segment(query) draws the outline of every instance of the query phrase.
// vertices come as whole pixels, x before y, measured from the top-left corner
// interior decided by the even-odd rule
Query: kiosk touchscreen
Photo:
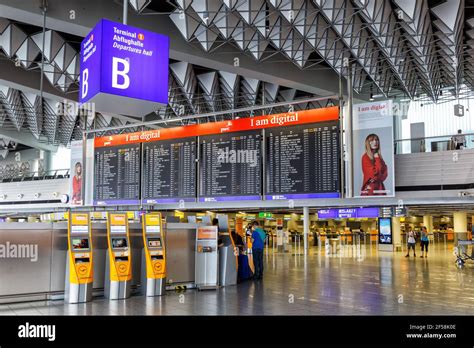
[[[199,290],[204,289],[217,289],[219,282],[219,267],[218,244],[218,226],[204,226],[198,228],[196,236],[195,272],[195,278],[196,286]]]
[[[66,266],[65,289],[65,301],[69,303],[81,303],[90,301],[92,298],[93,276],[93,262],[92,243],[90,219],[89,213],[70,213],[68,220],[68,248]]]
[[[108,248],[106,264],[105,296],[110,299],[124,299],[130,297],[132,276],[130,239],[129,232],[128,218],[126,213],[108,213],[107,218],[107,234]]]
[[[165,236],[162,224],[162,218],[161,213],[152,212],[154,213],[146,213],[142,215],[142,227],[144,246],[144,266],[145,272],[142,273],[142,288],[146,296],[160,296],[164,294],[166,273],[166,254],[164,242]]]

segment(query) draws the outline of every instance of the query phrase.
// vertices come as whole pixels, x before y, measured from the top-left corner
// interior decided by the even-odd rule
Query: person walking
[[[427,228],[424,226],[422,227],[421,236],[421,256],[420,256],[421,258],[425,257],[425,258],[427,257],[429,241]]]
[[[252,249],[253,259],[255,271],[254,279],[262,279],[263,275],[263,258],[264,242],[266,235],[262,228],[260,228],[258,221],[254,221],[252,225],[253,232],[252,233]]]
[[[412,247],[413,251],[413,256],[416,257],[415,247],[416,245],[415,233],[411,228],[410,230],[407,234],[408,239],[407,240],[408,249],[406,257],[409,257],[410,250]]]

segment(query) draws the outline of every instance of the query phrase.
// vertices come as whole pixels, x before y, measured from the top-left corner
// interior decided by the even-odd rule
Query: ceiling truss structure
[[[150,119],[172,119],[179,116],[229,110],[279,102],[292,101],[296,98],[306,98],[315,96],[298,90],[223,71],[218,71],[196,66],[182,61],[170,61],[169,78],[169,105],[156,111]],[[84,126],[84,117],[79,117],[82,111],[75,107],[71,107],[71,100],[66,103],[46,98],[41,99],[39,94],[24,92],[14,88],[0,85],[0,126],[5,130],[21,132],[28,131],[39,141],[54,144],[68,145],[71,140],[81,139]],[[77,81],[79,73],[79,55],[73,44],[65,41],[60,33],[47,29],[45,37],[45,77],[53,85],[64,92],[76,93],[78,88]],[[0,18],[0,57],[14,60],[17,66],[27,69],[39,69],[41,62],[42,32],[27,35],[22,29],[21,24]],[[96,113],[95,117],[88,116],[88,128],[102,128],[126,125],[131,125],[130,131],[136,130],[130,120],[125,120],[117,115],[109,115]],[[316,101],[295,105],[294,110],[317,108],[337,104],[337,99],[322,103]],[[218,116],[219,119],[253,116],[251,113],[230,113]],[[267,113],[287,112],[288,108],[280,107],[256,112],[254,114]],[[216,117],[200,121],[216,121]],[[98,136],[115,133],[111,132],[101,133]],[[193,123],[191,119],[180,124]]]
[[[169,0],[175,9],[167,14],[181,34],[188,42],[216,55],[225,54],[225,44],[233,45],[262,64],[271,57],[283,57],[283,62],[291,61],[297,66],[317,74],[316,69],[332,69],[344,77],[350,65],[356,92],[374,92],[389,97],[401,93],[412,98],[424,98],[441,103],[448,95],[461,97],[474,86],[474,18],[464,14],[465,0],[434,1],[388,0]],[[169,105],[146,117],[147,121],[157,119],[172,119],[179,116],[225,111],[218,119],[253,116],[253,113],[231,113],[235,109],[317,96],[306,92],[228,72],[196,66],[184,61],[172,61],[169,66]],[[45,30],[44,49],[42,28],[26,30],[23,24],[0,18],[0,57],[15,61],[17,66],[30,70],[38,70],[44,57],[44,74],[48,82],[63,92],[75,94],[78,88],[80,37],[75,41],[54,30]],[[67,145],[71,140],[81,138],[85,119],[54,100],[6,86],[0,86],[0,126],[4,129],[31,133],[38,141]],[[87,127],[103,128],[130,124],[134,121],[112,115],[99,114],[88,118]],[[130,5],[138,14],[155,11],[151,0],[129,0]],[[336,100],[330,100],[322,105],[316,102],[295,105],[295,110],[321,107],[338,104]],[[289,111],[284,106],[260,111],[267,114]],[[208,119],[188,120],[181,124],[218,120],[214,117]],[[448,87],[453,90],[440,97]]]
[[[436,102],[441,88],[468,85],[472,90],[472,56],[467,55],[463,45],[465,27],[472,27],[472,18],[466,25],[464,15],[465,0],[451,0],[430,5],[430,1],[397,0],[184,0],[176,0],[176,8],[169,16],[186,40],[198,42],[204,50],[211,51],[225,42],[235,45],[258,61],[263,61],[267,56],[278,52],[302,69],[311,69],[322,59],[339,74],[347,75],[347,62],[354,66],[354,89],[360,93],[368,82],[386,96],[390,96],[395,88],[411,98],[424,94]],[[472,49],[472,40],[467,44]],[[467,33],[472,38],[472,30]]]

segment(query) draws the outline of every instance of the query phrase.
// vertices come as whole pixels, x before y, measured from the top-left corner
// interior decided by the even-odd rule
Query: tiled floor
[[[302,255],[269,253],[265,255],[266,266],[264,279],[260,281],[249,281],[215,291],[203,291],[189,290],[183,293],[168,291],[166,296],[154,298],[134,296],[126,300],[114,301],[98,298],[87,304],[71,305],[58,301],[0,305],[0,315],[188,315],[374,315],[462,315],[474,313],[474,263],[468,265],[461,271],[455,267],[452,249],[433,245],[428,259],[404,257],[405,253],[378,252],[373,248],[363,248],[359,251],[350,248],[337,255],[326,256],[324,251],[313,247],[307,256]]]

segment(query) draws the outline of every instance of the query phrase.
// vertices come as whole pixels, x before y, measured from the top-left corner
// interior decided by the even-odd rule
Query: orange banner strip
[[[338,120],[339,114],[339,108],[335,106],[333,107],[316,109],[271,115],[208,123],[147,131],[95,138],[94,145],[97,147],[115,146],[129,144],[181,138],[217,134],[230,133],[249,130],[255,130],[267,128],[297,125],[327,121]]]

